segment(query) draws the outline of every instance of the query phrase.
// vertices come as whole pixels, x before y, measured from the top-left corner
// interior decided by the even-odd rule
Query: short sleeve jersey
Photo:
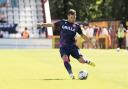
[[[75,37],[76,33],[81,34],[82,34],[82,31],[79,25],[75,23],[71,23],[66,20],[61,20],[55,23],[54,24],[56,29],[57,27],[60,31],[60,47],[66,46],[67,45],[71,45],[75,43]]]

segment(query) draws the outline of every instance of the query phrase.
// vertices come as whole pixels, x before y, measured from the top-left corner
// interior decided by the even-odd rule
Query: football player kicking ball
[[[55,23],[40,23],[37,25],[45,27],[51,27],[58,28],[60,31],[60,53],[61,57],[63,60],[64,65],[66,69],[69,74],[69,76],[73,79],[75,78],[73,74],[72,69],[70,62],[70,55],[76,59],[81,63],[83,64],[85,63],[92,66],[95,66],[95,63],[89,60],[84,58],[82,54],[79,53],[79,48],[76,46],[75,41],[75,37],[76,33],[80,34],[83,39],[88,40],[88,37],[82,33],[82,31],[79,25],[75,23],[76,19],[76,11],[74,9],[70,9],[67,14],[67,18],[69,19],[65,20],[61,20]]]

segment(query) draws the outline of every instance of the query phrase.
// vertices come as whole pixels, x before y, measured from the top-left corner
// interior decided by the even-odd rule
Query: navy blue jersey
[[[60,30],[60,47],[66,46],[69,45],[75,44],[75,37],[76,33],[82,34],[82,31],[79,25],[75,23],[71,23],[66,20],[61,20],[59,21],[54,24],[56,26],[54,27]]]

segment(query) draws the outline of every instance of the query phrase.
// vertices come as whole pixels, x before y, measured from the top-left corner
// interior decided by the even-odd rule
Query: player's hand
[[[42,23],[37,23],[37,26],[42,26]]]
[[[88,37],[87,40],[86,38],[87,42],[91,42],[91,41]]]

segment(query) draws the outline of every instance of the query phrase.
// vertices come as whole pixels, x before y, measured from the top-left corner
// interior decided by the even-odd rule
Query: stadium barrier
[[[59,43],[60,37],[61,36],[53,36],[52,39],[52,48],[59,48],[60,42]]]
[[[103,41],[101,42],[102,44],[101,43],[103,49],[104,48],[108,48],[109,46],[108,37],[106,36],[103,36],[99,37],[99,40]],[[53,36],[52,41],[52,48],[59,48],[59,44],[60,36]],[[77,38],[76,36],[76,44],[79,48],[83,48],[84,39],[82,37],[78,36]]]
[[[17,49],[15,48],[19,49],[23,49],[22,48],[24,49],[25,48],[31,48],[29,49],[34,48],[52,48],[52,40],[50,39],[0,39],[0,49]]]

